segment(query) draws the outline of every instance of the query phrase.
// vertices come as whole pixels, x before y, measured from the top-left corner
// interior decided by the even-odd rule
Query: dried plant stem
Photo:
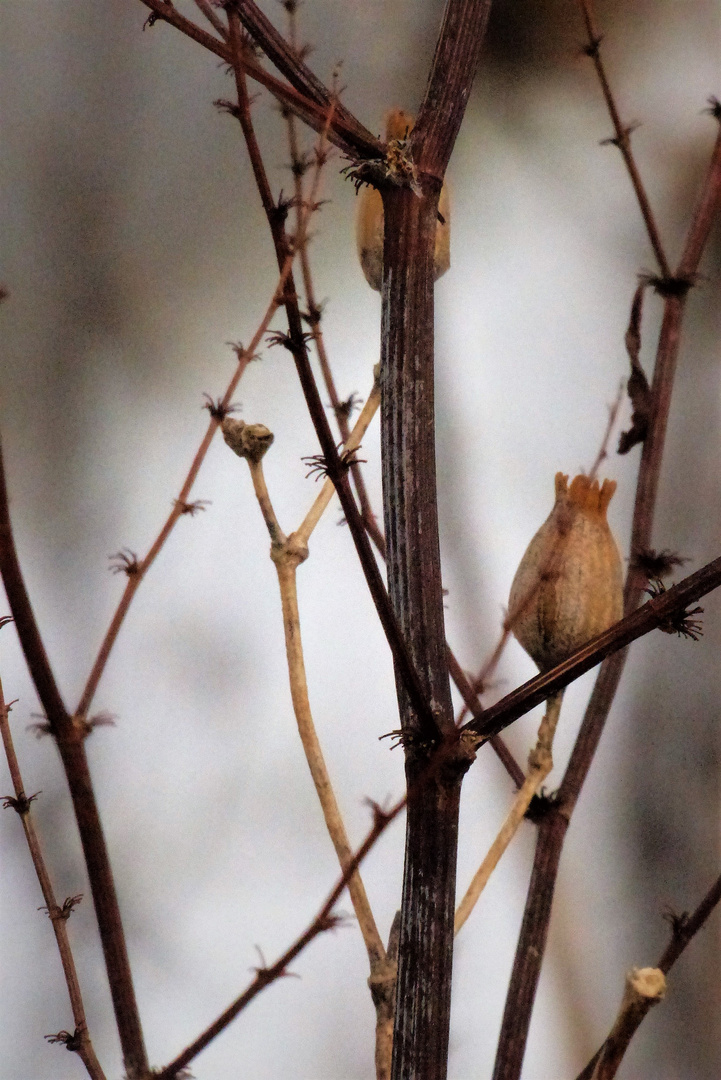
[[[416,191],[400,188],[382,190],[384,222],[381,352],[383,506],[389,592],[394,612],[434,710],[430,718],[418,714],[396,662],[396,685],[404,747],[408,797],[392,1080],[443,1080],[447,1076],[459,805],[462,779],[471,759],[456,733],[448,672],[438,531],[434,431],[434,254],[440,191],[479,61],[491,0],[447,0],[417,124],[410,135],[408,153],[416,179]],[[437,745],[448,739],[454,750],[432,784],[416,787]]]
[[[457,934],[468,918],[479,899],[491,875],[516,833],[534,796],[553,768],[552,748],[563,696],[562,690],[548,699],[546,710],[540,726],[536,744],[529,756],[529,771],[497,836],[457,908],[455,916],[455,933]]]
[[[571,816],[592,763],[624,667],[626,652],[617,652],[602,665],[558,794],[557,803],[540,822],[534,865],[505,1008],[493,1080],[519,1080],[525,1047],[548,931],[554,887],[563,843]],[[642,450],[631,534],[631,553],[650,547],[663,451],[687,292],[697,273],[698,265],[721,200],[721,131],[719,127],[707,174],[690,225],[683,254],[672,281],[676,288],[670,288],[668,279],[663,283],[664,307],[651,392],[651,408],[648,430]],[[633,618],[645,581],[632,566],[627,577],[624,595],[625,611]],[[714,563],[698,572],[714,581]],[[715,102],[711,110],[717,121],[721,119],[721,110]]]
[[[281,600],[287,660],[292,702],[301,741],[328,831],[343,872],[347,871],[353,860],[353,853],[324,759],[312,716],[304,661],[297,591],[297,568],[308,556],[307,540],[315,524],[331,499],[334,489],[330,481],[326,481],[326,497],[321,493],[313,507],[315,513],[307,516],[299,530],[286,537],[279,526],[267,489],[261,461],[248,460],[255,492],[271,539],[271,557],[277,572]],[[386,954],[359,871],[355,869],[348,879],[349,894],[368,955],[370,967],[369,983],[377,1013],[376,1040],[376,1058],[377,1080],[389,1080],[392,1043],[392,1003],[397,963]],[[378,407],[379,397],[377,390],[372,395],[349,440],[358,443]]]
[[[666,981],[663,973],[657,968],[633,969],[627,973],[623,999],[618,1015],[612,1029],[597,1056],[592,1073],[592,1080],[611,1080],[616,1074],[633,1035],[641,1022],[652,1006],[658,1004],[664,997],[666,990]]]
[[[592,0],[579,0],[581,10],[588,37],[586,52],[593,62],[613,125],[615,135],[612,141],[618,148],[621,153],[632,183],[654,253],[663,277],[668,279],[671,275],[671,270],[662,245],[658,228],[650,206],[650,203],[631,149],[630,138],[631,128],[623,123],[608,80],[601,54],[600,47],[603,39],[596,24]]]
[[[672,929],[671,940],[656,965],[657,969],[666,976],[690,942],[702,927],[721,900],[721,875],[714,882],[693,913],[670,918]],[[625,1018],[622,1029],[627,1033],[626,1046],[653,1004],[653,999],[646,1003],[638,1002]],[[603,1045],[578,1076],[576,1080],[592,1080],[596,1075],[595,1069],[605,1050],[607,1044],[613,1035],[613,1030]]]
[[[0,681],[0,730],[15,794],[15,799],[5,798],[5,805],[16,810],[20,817],[32,860],[55,936],[70,1000],[74,1024],[72,1047],[83,1062],[91,1080],[105,1080],[105,1075],[98,1061],[89,1035],[82,996],[74,960],[68,936],[67,922],[71,909],[65,909],[57,903],[34,823],[31,811],[32,796],[28,797],[25,792],[19,765],[13,744],[8,715],[11,706],[5,704],[2,685]]]
[[[342,870],[350,865],[353,853],[327,770],[311,713],[303,654],[297,596],[296,570],[303,556],[292,543],[273,553],[280,588],[291,695],[300,737],[328,830]],[[372,971],[377,962],[385,960],[385,950],[376,925],[359,872],[356,871],[349,880],[348,886],[353,906],[368,953]]]
[[[56,741],[65,772],[77,822],[95,908],[113,1005],[128,1080],[145,1080],[148,1064],[114,881],[84,746],[87,727],[66,712],[34,616],[22,575],[13,538],[2,451],[0,446],[0,571],[22,649],[38,695]]]

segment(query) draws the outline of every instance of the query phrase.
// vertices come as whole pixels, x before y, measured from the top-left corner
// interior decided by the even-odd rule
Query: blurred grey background
[[[236,123],[211,105],[233,89],[215,58],[165,24],[142,32],[148,12],[137,0],[27,0],[0,10],[2,260],[0,278],[11,294],[0,311],[3,352],[0,416],[18,546],[35,610],[67,704],[74,707],[125,580],[109,575],[107,556],[123,547],[144,554],[171,506],[206,425],[201,394],[221,395],[234,367],[229,341],[250,340],[275,284],[274,259]],[[590,468],[627,363],[622,340],[637,273],[654,263],[619,154],[598,142],[611,134],[574,2],[496,3],[484,57],[451,165],[452,269],[437,285],[438,456],[448,637],[465,667],[476,670],[496,639],[515,566],[553,503],[553,474]],[[151,1062],[165,1064],[242,990],[260,957],[275,958],[315,913],[338,873],[295,732],[285,669],[279,599],[267,539],[245,469],[218,441],[201,471],[193,497],[213,500],[203,515],[182,519],[133,604],[95,701],[117,719],[87,742],[115,867]],[[693,908],[718,872],[720,601],[711,596],[698,645],[656,633],[635,646],[595,764],[568,837],[523,1077],[546,1080],[575,1076],[611,1025],[629,966],[654,964],[668,937],[663,910]],[[383,802],[402,793],[402,759],[377,738],[396,726],[391,664],[336,504],[316,532],[298,580],[310,693],[326,757],[355,842],[369,825],[368,796]],[[703,109],[710,94],[721,95],[721,2],[610,1],[598,4],[608,67],[626,121],[642,121],[633,143],[670,255],[676,260],[716,131]],[[270,987],[192,1066],[197,1079],[365,1080],[371,1077],[373,1017],[361,938],[353,924],[315,942],[292,967],[299,976]],[[715,230],[688,311],[655,531],[655,545],[682,552],[689,572],[720,553],[719,230]],[[2,814],[0,1080],[67,1080],[84,1075],[80,1062],[42,1037],[73,1025],[52,936],[15,814]],[[326,79],[341,59],[346,104],[379,133],[386,107],[418,108],[442,10],[442,3],[305,1],[299,17],[315,71]],[[28,791],[42,790],[36,813],[59,896],[87,893],[70,925],[96,1048],[111,1078],[123,1073],[70,801],[53,744],[26,731],[39,707],[11,627],[0,638],[0,669]],[[531,825],[520,834],[458,940],[450,1070],[453,1080],[489,1076],[533,851]],[[354,193],[333,160],[323,179],[328,203],[315,221],[312,261],[339,392],[367,394],[378,355],[380,302],[364,283],[353,244]],[[709,1080],[721,1071],[718,915],[673,970],[667,1001],[649,1016],[631,1049],[623,1075],[643,1080]],[[317,490],[300,458],[318,452],[290,359],[276,348],[249,369],[236,395],[244,419],[269,425],[277,437],[266,464],[269,489],[287,532],[297,525]],[[465,888],[509,806],[511,783],[487,751],[466,778],[458,888]],[[404,827],[398,822],[364,864],[363,874],[384,936],[398,907]],[[263,93],[254,113],[276,192],[292,187],[281,118]],[[609,518],[626,553],[638,449],[604,466],[619,485]],[[552,780],[559,778],[593,680],[587,675],[567,693]],[[489,702],[534,672],[515,642],[506,650]],[[380,511],[378,430],[363,440],[368,485]],[[650,371],[661,304],[648,297],[642,360]],[[539,713],[518,722],[508,740],[524,759]],[[263,8],[282,25],[282,7],[265,1]]]

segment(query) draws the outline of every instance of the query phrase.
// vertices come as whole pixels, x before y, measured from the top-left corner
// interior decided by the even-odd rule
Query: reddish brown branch
[[[2,685],[0,681],[0,730],[16,798],[4,797],[5,808],[14,808],[20,817],[33,864],[56,940],[72,1009],[74,1026],[73,1048],[78,1054],[92,1080],[105,1080],[105,1075],[98,1061],[88,1031],[83,1000],[67,929],[67,920],[73,905],[60,906],[57,902],[31,813],[31,804],[35,796],[26,796],[19,765],[13,744],[8,715],[11,707],[5,703]]]
[[[541,822],[532,877],[505,1008],[493,1080],[516,1080],[520,1075],[530,1019],[543,957],[557,869],[567,825],[591,766],[623,669],[626,654],[620,651],[603,662],[558,794],[559,820],[565,824],[557,828]],[[636,492],[631,539],[631,556],[650,547],[663,451],[687,291],[693,280],[721,198],[721,130],[716,140],[709,167],[687,236],[685,251],[674,277],[657,283],[657,288],[664,293],[664,312],[654,371],[648,432],[643,445]],[[639,600],[645,580],[632,560],[625,588],[625,612],[633,612]],[[713,107],[713,115],[719,120],[719,110]],[[544,917],[536,917],[541,907]]]
[[[239,354],[237,367],[223,396],[212,409],[209,424],[171,511],[145,557],[134,564],[133,572],[128,574],[127,584],[104,637],[78,704],[76,715],[82,718],[86,717],[119,632],[138,588],[163,547],[181,516],[187,512],[188,498],[224,412],[229,408],[236,388],[278,306],[278,301],[273,299],[248,349]],[[279,289],[283,287],[285,279],[282,274]],[[285,273],[290,272],[290,259]]]
[[[588,43],[585,50],[593,62],[613,125],[615,136],[610,142],[616,145],[621,153],[633,186],[651,244],[663,278],[669,279],[671,273],[648,197],[632,152],[630,140],[632,128],[622,122],[606,72],[600,49],[602,38],[595,21],[592,0],[579,0],[581,10],[588,37]]]
[[[57,687],[38,629],[20,569],[12,533],[2,453],[0,447],[0,571],[25,658],[46,716],[55,737],[65,771],[77,821],[95,907],[125,1067],[130,1080],[146,1077],[148,1064],[113,877],[83,742],[86,732],[67,712]]]

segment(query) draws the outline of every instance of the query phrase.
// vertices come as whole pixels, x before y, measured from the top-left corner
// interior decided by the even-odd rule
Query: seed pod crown
[[[623,613],[622,563],[619,551],[606,519],[607,508],[616,488],[616,482],[604,480],[602,485],[584,475],[576,476],[569,486],[567,474],[557,473],[555,479],[556,500],[550,515],[529,544],[514,578],[509,599],[509,619],[515,636],[542,671],[552,668],[593,637],[618,621]]]

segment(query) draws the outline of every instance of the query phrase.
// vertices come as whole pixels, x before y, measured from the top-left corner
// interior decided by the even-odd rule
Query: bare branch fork
[[[493,1080],[519,1080],[530,1022],[546,942],[554,890],[562,848],[569,821],[590,768],[623,671],[625,652],[616,653],[602,665],[556,799],[540,822],[534,864],[502,1022]],[[641,455],[631,535],[631,556],[650,548],[661,465],[686,297],[696,278],[699,263],[721,200],[721,130],[720,126],[700,196],[688,232],[683,253],[673,276],[668,274],[668,262],[661,245],[649,203],[631,155],[627,129],[618,142],[629,171],[653,249],[658,257],[663,277],[654,283],[665,304],[659,339],[648,413],[648,424]],[[594,60],[617,133],[621,122],[605,73],[599,69],[599,34],[595,27],[590,0],[580,0],[589,36],[589,54]],[[625,612],[634,612],[644,585],[643,574],[632,561],[625,587]],[[712,99],[710,113],[721,121],[721,107]]]

